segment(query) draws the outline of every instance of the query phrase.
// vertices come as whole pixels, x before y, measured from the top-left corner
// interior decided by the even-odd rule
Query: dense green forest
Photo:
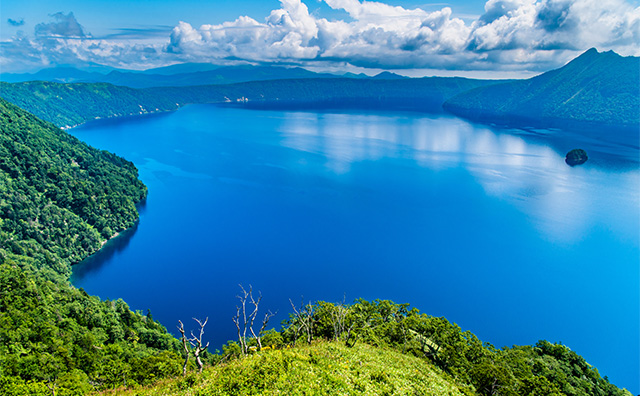
[[[65,274],[69,264],[77,262],[97,250],[106,239],[134,224],[138,216],[135,204],[146,197],[147,189],[138,179],[138,172],[133,164],[108,152],[94,149],[50,124],[44,122],[1,99],[0,104],[2,134],[0,138],[0,219],[0,245],[5,251],[35,258],[38,262],[50,265],[56,262],[66,265],[57,272]]]
[[[540,125],[563,126],[567,122],[592,123],[596,125],[608,125],[631,128],[636,136],[640,122],[640,57],[623,57],[611,51],[599,53],[595,49],[591,49],[561,68],[526,80],[521,80],[474,89],[460,94],[448,100],[444,105],[445,109],[461,116],[483,121],[510,123],[527,123],[531,125]]]
[[[107,152],[93,149],[58,128],[5,101],[0,99],[0,348],[0,395],[74,395],[124,387],[134,389],[136,393],[215,394],[328,393],[332,389],[343,389],[343,393],[402,394],[430,390],[437,394],[494,395],[631,395],[609,383],[579,355],[562,345],[541,341],[534,345],[498,349],[479,340],[475,335],[444,319],[427,315],[408,305],[378,300],[370,302],[361,299],[352,304],[319,302],[292,306],[293,311],[278,330],[261,327],[252,309],[232,318],[211,318],[218,322],[237,325],[239,338],[224,345],[221,353],[210,353],[196,337],[178,340],[148,314],[132,312],[124,301],[103,301],[69,285],[70,266],[96,251],[108,237],[134,224],[138,216],[135,205],[146,197],[146,188],[139,180],[134,164]],[[209,367],[197,375],[196,355]],[[185,358],[189,375],[181,378]],[[248,310],[254,301],[244,296]]]
[[[138,216],[135,204],[146,198],[146,187],[137,179],[137,169],[129,162],[110,153],[94,149],[50,124],[5,101],[0,100],[0,394],[36,394],[38,389],[59,389],[58,394],[74,394],[122,383],[146,383],[157,377],[175,374],[174,366],[166,363],[176,361],[176,340],[160,325],[147,316],[132,312],[123,301],[103,301],[71,286],[68,280],[71,266],[97,250],[106,239],[134,224]]]
[[[88,84],[64,84],[48,82],[34,81],[15,84],[0,82],[0,97],[28,111],[43,120],[48,121],[60,127],[69,127],[78,125],[94,119],[127,116],[174,110],[178,108],[176,102],[166,97],[153,95],[144,91],[102,83]]]

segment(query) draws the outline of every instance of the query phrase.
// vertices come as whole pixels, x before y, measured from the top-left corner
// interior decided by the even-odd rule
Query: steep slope
[[[135,204],[146,197],[146,188],[137,178],[137,169],[129,162],[111,153],[94,149],[50,124],[5,101],[0,98],[0,395],[49,394],[56,388],[66,389],[68,395],[122,383],[123,374],[131,384],[149,382],[152,378],[178,374],[180,357],[175,353],[176,341],[161,325],[147,316],[132,312],[123,301],[104,302],[71,286],[68,281],[70,266],[96,251],[106,239],[115,233],[134,224],[138,216]]]
[[[178,107],[174,101],[162,96],[155,96],[148,93],[130,88],[101,83],[93,84],[66,84],[36,81],[12,84],[6,83],[0,83],[0,97],[30,112],[40,118],[53,123],[61,127],[71,127],[98,118],[103,118],[135,115],[174,110]]]
[[[459,94],[445,102],[444,108],[457,115],[471,119],[489,122],[516,123],[544,126],[558,126],[587,124],[616,126],[637,129],[640,124],[640,57],[622,57],[612,51],[599,53],[594,49],[590,49],[563,67],[529,79],[479,88]]]
[[[146,187],[137,179],[138,173],[133,164],[111,153],[94,149],[50,124],[39,120],[25,111],[5,101],[0,99],[0,211],[0,230],[4,236],[2,248],[9,252],[32,257],[42,261],[69,264],[77,262],[97,250],[105,239],[120,231],[133,225],[138,216],[135,204],[146,197]]]

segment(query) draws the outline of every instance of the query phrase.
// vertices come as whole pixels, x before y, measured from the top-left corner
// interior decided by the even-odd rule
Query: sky
[[[361,1],[357,0],[10,0],[1,0],[0,5],[0,73],[30,72],[60,65],[87,67],[94,65],[140,70],[186,62],[209,63],[222,65],[245,64],[300,66],[314,71],[375,73],[386,70],[410,76],[437,75],[507,78],[531,75],[559,67],[593,46],[600,51],[612,50],[624,56],[640,56],[640,0],[496,0],[480,1],[458,0],[436,3],[416,0]]]

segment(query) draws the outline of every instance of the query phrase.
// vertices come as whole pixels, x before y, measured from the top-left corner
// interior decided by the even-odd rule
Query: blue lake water
[[[94,122],[70,131],[96,148],[110,150],[134,162],[150,191],[138,226],[110,242],[103,251],[74,268],[73,284],[105,299],[123,298],[133,309],[148,310],[173,333],[178,319],[211,318],[205,332],[217,346],[235,337],[234,316],[238,284],[251,285],[263,294],[262,309],[280,310],[274,326],[290,311],[289,300],[351,301],[358,297],[408,302],[428,314],[445,317],[497,346],[534,343],[540,339],[564,343],[583,356],[614,384],[638,393],[640,314],[640,177],[637,148],[605,144],[567,132],[561,140],[558,131],[504,131],[471,124],[451,116],[410,114],[322,113],[258,111],[195,104],[169,114]],[[572,168],[564,164],[564,153],[577,146],[586,149],[591,158],[585,165]]]

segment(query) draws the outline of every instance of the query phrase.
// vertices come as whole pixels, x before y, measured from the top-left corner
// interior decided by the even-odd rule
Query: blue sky
[[[0,4],[1,72],[26,72],[62,64],[82,67],[93,64],[132,69],[144,69],[185,62],[275,64],[307,67],[312,70],[374,72],[389,70],[408,75],[461,75],[507,77],[528,75],[560,66],[586,49],[613,50],[624,55],[640,55],[640,0],[508,0],[429,2],[414,0],[361,1],[357,0],[179,0],[3,0]]]

